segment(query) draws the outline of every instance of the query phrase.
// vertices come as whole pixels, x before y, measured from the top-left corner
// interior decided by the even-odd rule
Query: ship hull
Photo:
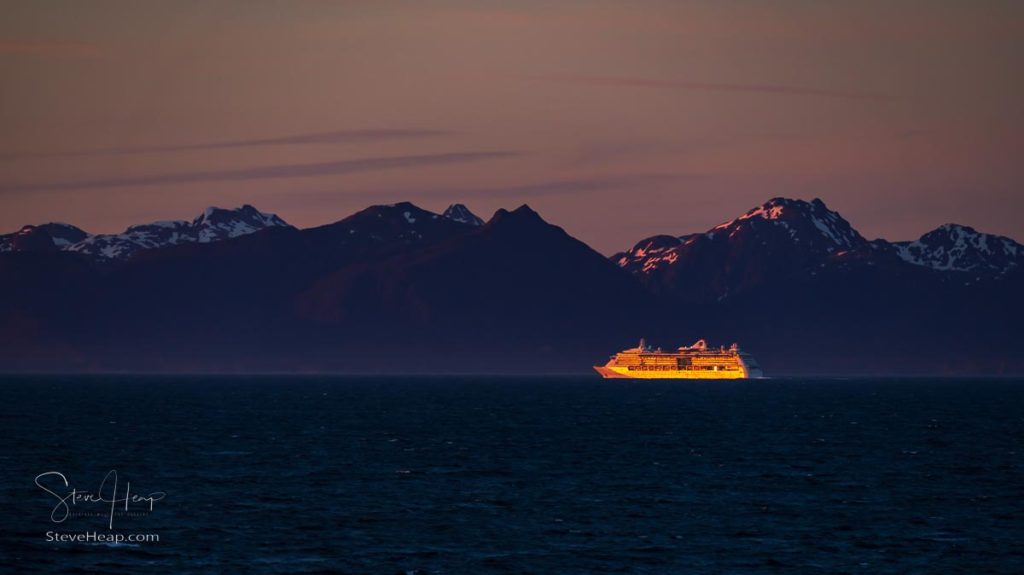
[[[675,379],[707,380],[712,379],[746,379],[751,377],[746,370],[722,370],[718,371],[700,370],[677,370],[665,371],[643,370],[630,370],[626,367],[610,366],[594,366],[595,370],[605,379],[654,379],[658,380]]]

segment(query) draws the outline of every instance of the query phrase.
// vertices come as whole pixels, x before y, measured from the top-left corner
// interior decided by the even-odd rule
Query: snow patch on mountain
[[[484,224],[484,221],[473,213],[464,205],[460,203],[450,205],[441,216],[455,221],[475,226],[480,226]]]
[[[790,200],[782,198],[776,198],[765,204],[750,210],[740,217],[715,226],[712,230],[733,227],[736,222],[756,218],[771,220],[780,220],[783,215],[785,206]]]
[[[408,201],[391,204],[380,204],[371,206],[335,223],[312,229],[316,233],[322,233],[332,237],[339,247],[349,247],[358,246],[358,249],[369,249],[373,246],[405,244],[410,245],[419,244],[437,237],[446,236],[456,230],[466,231],[469,226],[445,216],[426,210]]]
[[[694,235],[688,235],[679,237],[667,235],[660,235],[647,238],[639,242],[626,252],[614,255],[612,259],[621,267],[633,270],[639,270],[648,273],[663,266],[673,264],[678,258],[678,248],[694,240]]]

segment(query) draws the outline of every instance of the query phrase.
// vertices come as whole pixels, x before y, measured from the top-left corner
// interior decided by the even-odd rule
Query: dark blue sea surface
[[[611,382],[594,378],[84,377],[2,377],[0,409],[0,566],[18,573],[852,573],[1021,573],[1024,568],[1024,382],[1004,380],[775,380],[728,382]],[[35,484],[40,473],[60,471],[73,489],[96,491],[109,470],[117,470],[119,494],[166,494],[149,512],[144,502],[109,520],[109,504],[80,502],[63,523],[50,521],[58,499]],[[128,544],[47,541],[46,533],[158,534],[160,541]],[[64,485],[55,474],[40,480],[54,489]]]

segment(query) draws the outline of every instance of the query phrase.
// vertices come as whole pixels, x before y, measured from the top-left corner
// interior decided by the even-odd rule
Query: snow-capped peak
[[[897,255],[907,262],[943,271],[983,271],[1003,273],[1021,264],[1024,259],[1024,246],[1006,237],[979,232],[970,227],[951,223],[943,225],[913,241],[907,242],[893,242]]]
[[[816,198],[810,202],[802,200],[778,197],[750,210],[741,216],[712,228],[707,234],[711,237],[720,232],[727,234],[731,237],[739,233],[741,228],[755,222],[769,222],[776,227],[784,230],[794,242],[815,246],[819,246],[828,252],[856,247],[865,243],[864,238],[857,232],[836,212],[829,209],[822,200]]]
[[[229,209],[210,207],[191,221],[181,220],[160,221],[128,227],[123,233],[91,236],[64,249],[108,259],[124,259],[141,250],[156,248],[184,243],[208,243],[241,236],[272,227],[288,227],[289,225],[276,215],[261,212],[249,204],[239,208]]]
[[[26,225],[16,232],[10,234],[0,235],[0,252],[11,251],[30,251],[63,249],[88,237],[88,233],[74,226],[58,222],[50,222],[45,224],[35,225]]]
[[[641,241],[628,251],[611,256],[615,263],[631,272],[648,275],[657,270],[674,266],[683,261],[704,261],[709,258],[706,254],[714,253],[713,258],[759,259],[766,253],[783,254],[790,260],[803,262],[866,245],[867,241],[838,214],[830,209],[819,199],[807,201],[777,197],[703,233],[680,236],[654,236]]]
[[[464,205],[460,203],[450,205],[443,213],[442,216],[451,220],[475,226],[483,225],[484,221],[473,213]]]
[[[249,204],[244,204],[241,208],[227,209],[212,207],[206,208],[203,213],[192,221],[191,226],[198,231],[196,241],[203,243],[241,236],[269,227],[284,227],[289,225],[274,214],[264,213]]]

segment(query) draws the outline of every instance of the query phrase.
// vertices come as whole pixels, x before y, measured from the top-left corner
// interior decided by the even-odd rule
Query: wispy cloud
[[[483,152],[456,152],[439,154],[390,156],[305,164],[285,164],[237,169],[172,173],[132,177],[118,177],[30,184],[0,184],[0,194],[42,191],[113,188],[137,186],[273,179],[341,175],[360,172],[381,171],[475,162],[519,156],[522,152],[510,151],[487,151]]]
[[[363,143],[396,140],[434,138],[455,135],[453,131],[425,129],[398,128],[400,129],[372,129],[327,131],[275,137],[257,138],[153,146],[113,147],[61,152],[13,152],[0,155],[0,159],[9,159],[39,157],[64,157],[143,154],[240,148],[268,146],[318,144]]]
[[[475,196],[486,196],[492,198],[504,198],[521,199],[554,196],[561,196],[609,190],[616,190],[627,192],[671,182],[705,177],[700,174],[678,173],[643,173],[638,174],[615,175],[584,178],[551,180],[517,185],[480,187],[406,188],[362,190],[295,192],[307,196],[314,196],[324,199],[333,197],[400,198],[404,199],[451,198],[468,200]]]
[[[462,190],[462,195],[484,195],[493,197],[524,198],[571,195],[588,192],[611,190],[631,191],[641,187],[650,186],[676,180],[702,177],[695,174],[673,174],[657,173],[655,174],[633,174],[586,178],[554,180],[520,185],[491,187]]]
[[[849,91],[785,85],[742,83],[717,83],[631,77],[603,76],[581,76],[568,75],[564,76],[547,76],[542,78],[550,80],[595,86],[612,87],[689,90],[696,91],[739,93],[764,93],[816,97],[883,101],[892,99],[888,95],[871,92]]]
[[[102,52],[99,46],[90,43],[73,41],[40,41],[5,39],[0,39],[0,54],[22,54],[51,57],[78,58],[92,58],[100,56]]]

